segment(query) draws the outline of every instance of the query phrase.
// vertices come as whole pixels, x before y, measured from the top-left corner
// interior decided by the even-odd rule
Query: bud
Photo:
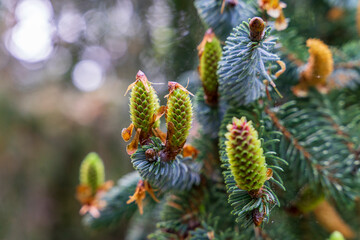
[[[258,208],[257,208],[252,211],[252,216],[253,222],[255,225],[257,227],[261,225],[266,215],[267,214],[263,211],[260,212]]]
[[[91,190],[93,195],[95,194],[98,188],[104,184],[105,178],[104,166],[102,161],[100,157],[95,153],[89,153],[85,158],[81,164],[80,169],[80,183],[81,185],[89,187]]]
[[[256,191],[260,190],[267,179],[267,171],[265,159],[257,131],[254,128],[251,121],[247,122],[245,117],[238,119],[234,117],[232,123],[227,126],[228,131],[225,135],[227,141],[225,142],[226,146],[226,152],[229,160],[231,172],[239,188],[248,191]]]
[[[255,41],[259,42],[263,37],[264,35],[265,23],[262,18],[258,17],[255,17],[251,19],[249,23],[250,33],[250,39],[251,41]]]
[[[199,70],[200,78],[201,79],[205,94],[205,98],[206,102],[210,105],[216,105],[218,101],[218,77],[217,73],[218,63],[222,55],[222,51],[220,41],[216,37],[211,28],[206,33],[201,43],[198,47],[199,56],[200,60]]]
[[[146,159],[150,162],[152,162],[156,160],[157,158],[157,152],[153,149],[149,148],[151,149],[147,149],[145,152]]]

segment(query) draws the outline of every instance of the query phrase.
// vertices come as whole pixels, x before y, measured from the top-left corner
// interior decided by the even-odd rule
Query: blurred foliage
[[[178,0],[174,1],[158,0],[147,1],[133,0],[90,1],[70,0],[59,1],[35,0],[1,0],[0,5],[0,70],[1,74],[0,91],[0,239],[14,240],[21,239],[105,239],[123,239],[126,222],[121,222],[122,228],[108,232],[95,233],[81,226],[81,217],[75,213],[81,208],[74,196],[75,189],[78,182],[78,168],[81,161],[89,151],[97,151],[102,158],[106,169],[106,179],[115,180],[131,170],[131,164],[124,150],[126,146],[121,139],[121,129],[129,124],[127,98],[123,96],[128,85],[135,80],[135,75],[138,69],[144,70],[150,81],[163,83],[176,80],[181,74],[190,70],[197,64],[196,46],[202,37],[202,26],[192,2]],[[158,88],[165,91],[167,87],[163,85]]]

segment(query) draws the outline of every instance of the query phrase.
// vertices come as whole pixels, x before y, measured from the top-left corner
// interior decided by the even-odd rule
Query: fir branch
[[[149,181],[154,186],[159,188],[164,191],[172,189],[173,190],[188,190],[194,185],[198,185],[200,182],[200,177],[199,173],[200,167],[199,163],[194,162],[191,158],[184,158],[180,155],[177,155],[175,160],[168,162],[162,161],[158,153],[165,148],[160,139],[159,138],[151,137],[152,143],[148,145],[140,146],[136,152],[131,157],[131,161],[134,167],[140,174],[143,179]]]
[[[354,155],[353,169],[355,170],[359,168],[360,164],[360,160],[359,155],[360,151],[360,107],[358,104],[359,99],[357,93],[349,92],[334,92],[328,96],[324,96],[319,94],[317,96],[314,100],[319,107],[319,110],[332,125],[337,134],[341,136],[350,153]]]
[[[194,3],[199,15],[206,26],[213,29],[215,33],[220,39],[224,40],[230,33],[233,28],[237,26],[243,21],[247,20],[249,18],[254,16],[255,10],[249,5],[242,1],[225,1],[225,8],[223,12],[221,12],[221,6],[224,0],[195,0]]]
[[[163,239],[162,237],[171,233],[173,238],[171,239],[200,239],[203,237],[207,237],[211,239],[234,239],[240,236],[239,231],[234,230],[234,217],[230,214],[231,210],[229,205],[224,205],[227,199],[226,191],[224,184],[215,182],[209,179],[203,179],[201,187],[196,187],[187,192],[179,192],[173,195],[168,196],[166,205],[164,207],[161,213],[161,220],[158,225],[160,229],[153,234],[150,235],[152,239]],[[242,231],[241,236],[245,236]]]
[[[187,237],[192,229],[193,230],[201,225],[199,218],[201,207],[202,202],[204,195],[204,189],[201,187],[197,187],[188,192],[179,192],[175,194],[171,195],[167,197],[165,205],[161,212],[161,221],[157,224],[157,228],[161,229],[161,232],[166,233],[172,233],[176,235],[179,239],[183,239]],[[155,238],[158,239],[158,236]]]
[[[218,103],[221,106],[211,106],[206,103],[204,97],[204,91],[201,87],[197,93],[195,97],[195,109],[196,117],[199,123],[201,123],[201,127],[204,133],[211,137],[213,139],[217,138],[218,136],[218,131],[220,127],[222,116],[223,118],[225,106],[223,102]]]
[[[140,178],[139,174],[135,171],[124,176],[118,181],[117,185],[113,187],[110,191],[106,193],[103,199],[106,203],[105,208],[101,209],[99,218],[93,218],[90,214],[86,215],[83,220],[84,225],[89,227],[95,229],[110,227],[115,225],[122,219],[129,218],[135,213],[137,208],[135,204],[129,205],[125,203],[133,193]]]
[[[155,232],[148,235],[148,239],[153,240],[170,240],[168,239],[175,240],[180,240],[180,238],[174,233],[167,232],[159,229],[155,231]]]
[[[222,220],[218,219],[217,220],[214,224],[214,226],[212,226],[205,222],[202,222],[202,227],[199,227],[194,230],[190,232],[190,240],[222,240],[235,239],[239,239],[245,234],[240,234],[232,229],[230,228],[229,228],[224,231],[219,231],[217,228],[217,223]]]
[[[236,221],[240,223],[242,227],[248,228],[253,222],[257,222],[258,214],[259,217],[267,222],[271,211],[273,207],[280,204],[278,198],[271,189],[268,180],[265,184],[261,191],[257,194],[240,189],[237,184],[231,171],[228,156],[225,150],[225,137],[226,127],[231,121],[230,119],[235,116],[238,117],[245,116],[254,121],[259,133],[259,138],[265,136],[274,138],[274,132],[268,132],[263,126],[264,116],[259,109],[252,112],[245,109],[237,109],[229,109],[224,118],[219,135],[220,137],[220,156],[223,163],[222,167],[224,168],[223,173],[229,196],[229,202],[232,206],[234,210],[231,212],[237,217]],[[261,142],[261,146],[264,150],[264,155],[267,163],[271,163],[268,167],[275,173],[278,169],[282,170],[279,163],[285,160],[278,161],[281,159],[275,156],[276,153],[272,151],[274,142],[268,144],[262,138]],[[282,187],[282,182],[278,174],[274,177],[270,178],[270,180]]]
[[[204,134],[202,130],[198,131],[198,136],[195,140],[194,138],[193,144],[195,147],[199,152],[198,157],[197,155],[196,161],[202,163],[202,168],[201,172],[206,176],[208,176],[208,178],[215,179],[219,179],[218,183],[222,181],[221,173],[219,169],[220,163],[219,153],[218,148],[218,140],[213,138],[213,135]]]
[[[288,60],[295,64],[298,68],[304,65],[308,56],[308,54],[305,43],[306,39],[302,36],[295,30],[291,28],[288,29],[284,30],[285,31],[276,32],[276,35],[279,39],[281,52],[286,56],[287,56]]]
[[[271,27],[267,28],[259,41],[251,40],[250,31],[250,25],[246,22],[244,22],[236,28],[233,29],[233,31],[226,41],[226,46],[224,47],[222,59],[219,63],[219,68],[218,72],[219,78],[219,87],[221,96],[225,99],[228,104],[232,106],[236,106],[247,105],[264,96],[265,94],[265,85],[263,84],[263,80],[267,80],[275,86],[272,80],[276,77],[269,75],[267,64],[281,59],[275,54],[271,52],[274,47],[276,39],[270,37]]]
[[[360,193],[355,184],[352,174],[355,162],[354,155],[348,149],[349,144],[343,134],[339,134],[332,121],[329,121],[329,116],[336,120],[336,115],[328,112],[325,114],[325,109],[315,101],[308,101],[315,98],[313,96],[307,100],[292,101],[285,104],[275,113],[269,109],[265,110],[272,120],[274,124],[283,134],[287,141],[282,141],[281,150],[282,157],[288,159],[291,164],[291,169],[296,172],[301,184],[309,183],[315,187],[320,186],[321,191],[329,194],[337,200],[342,201],[350,200]]]

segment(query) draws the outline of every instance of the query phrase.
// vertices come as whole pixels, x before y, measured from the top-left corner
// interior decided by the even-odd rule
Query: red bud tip
[[[137,73],[136,78],[137,79],[143,78],[145,75],[140,69]]]

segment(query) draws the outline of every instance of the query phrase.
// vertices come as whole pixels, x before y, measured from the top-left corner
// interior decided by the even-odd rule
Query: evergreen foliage
[[[208,134],[211,138],[217,138],[219,127],[220,129],[221,120],[224,114],[223,108],[219,108],[218,106],[211,106],[206,103],[205,98],[204,90],[202,88],[198,90],[198,91],[195,98],[195,115],[197,119],[198,122],[206,122],[207,124],[201,126],[204,132],[204,133]],[[224,107],[223,101],[219,103]]]
[[[194,101],[194,110],[197,122],[193,123],[193,110],[189,91],[176,82],[168,82],[169,91],[166,107],[159,107],[155,90],[150,84],[144,85],[142,81],[137,81],[132,91],[130,108],[135,127],[148,134],[140,141],[134,141],[129,152],[132,164],[137,173],[124,178],[100,199],[108,203],[100,210],[100,217],[85,215],[85,223],[92,228],[96,228],[115,224],[124,216],[129,217],[135,214],[136,204],[126,205],[129,195],[142,208],[142,200],[146,201],[144,218],[135,216],[131,224],[150,222],[153,215],[158,221],[148,239],[267,239],[312,239],[339,238],[337,231],[346,239],[356,239],[359,235],[359,224],[358,214],[360,190],[360,89],[360,67],[359,40],[354,37],[355,25],[345,24],[354,12],[349,1],[344,2],[332,0],[322,1],[304,0],[302,4],[310,9],[299,8],[298,1],[288,1],[286,9],[281,1],[273,1],[273,6],[264,0],[255,1],[235,0],[195,0],[195,5],[200,17],[207,27],[211,27],[216,35],[209,31],[199,46],[199,73],[202,85],[197,91]],[[165,113],[166,125],[166,134],[152,124],[161,117],[161,113]],[[331,11],[327,17],[331,20],[337,17],[336,26],[319,21],[326,11]],[[290,20],[289,28],[271,32],[271,26],[277,25]],[[344,43],[334,37],[338,31],[337,27],[344,28],[344,37],[348,42]],[[303,18],[306,11],[318,25],[303,26],[311,20]],[[259,15],[272,18],[265,23],[260,17],[253,17],[256,10],[263,11]],[[343,17],[334,6],[353,13]],[[283,96],[275,94],[272,89],[276,91],[275,80]],[[129,127],[123,134],[130,139],[132,131]],[[145,199],[145,190],[156,200]],[[192,123],[194,127],[195,134],[189,134]],[[139,183],[144,184],[140,195]],[[225,39],[225,47],[219,44]],[[147,234],[145,230],[139,236]]]
[[[243,21],[245,21],[249,18],[254,16],[255,11],[251,5],[246,3],[243,1],[235,1],[233,0],[229,1],[225,1],[224,9],[222,15],[221,12],[223,1],[221,0],[195,0],[194,3],[197,9],[199,15],[204,22],[207,27],[212,28],[217,36],[223,40],[227,38],[233,28],[239,25]]]
[[[97,219],[90,215],[86,215],[83,221],[85,225],[90,227],[94,229],[104,228],[114,226],[122,219],[130,218],[134,214],[136,210],[136,205],[127,205],[126,202],[131,194],[133,193],[140,178],[139,174],[135,171],[124,176],[118,181],[117,185],[112,188],[109,192],[107,192],[103,198],[106,202],[106,207],[100,211],[101,215]]]
[[[160,156],[156,153],[154,159],[149,159],[146,155],[146,151],[150,150],[151,151],[159,152],[164,149],[164,145],[162,145],[161,140],[157,138],[152,138],[152,144],[146,145],[138,149],[136,153],[131,156],[131,161],[135,169],[139,172],[141,177],[162,190],[167,190],[171,189],[178,190],[188,190],[194,185],[198,185],[200,181],[200,177],[198,171],[199,165],[193,162],[191,158],[184,158],[180,155],[177,156],[176,159],[170,162],[166,162],[162,161]]]
[[[359,145],[357,132],[359,131],[358,115],[358,106],[351,105],[346,105],[336,93],[333,101],[319,94],[315,93],[308,98],[290,101],[282,105],[280,109],[273,116],[274,121],[278,117],[277,128],[283,132],[285,138],[281,143],[279,152],[283,158],[287,159],[293,167],[300,185],[304,185],[307,183],[314,187],[320,187],[319,190],[324,192],[339,200],[346,202],[352,199],[359,194],[358,189],[354,187],[355,181],[354,174],[357,174],[357,164],[356,155],[353,150]],[[347,108],[352,110],[348,113],[344,113],[340,115],[337,111],[346,111]],[[340,129],[348,129],[349,133],[340,131]],[[352,134],[351,129],[355,130]]]
[[[219,68],[218,72],[219,76],[220,92],[221,96],[227,101],[229,105],[236,106],[246,105],[264,96],[265,94],[265,85],[263,84],[263,80],[273,81],[273,77],[268,72],[269,68],[266,67],[269,62],[277,61],[281,59],[275,54],[271,52],[274,47],[276,39],[271,37],[270,36],[271,27],[266,28],[264,35],[259,41],[252,41],[250,37],[250,27],[247,22],[243,22],[242,24],[235,28],[226,41],[226,45],[223,51],[223,55],[219,64]]]
[[[237,216],[237,221],[241,223],[243,227],[247,227],[253,223],[254,221],[255,225],[260,225],[264,219],[268,220],[271,209],[275,205],[280,205],[280,202],[267,182],[259,191],[253,191],[254,188],[241,187],[236,179],[240,177],[234,174],[231,169],[231,161],[229,158],[229,143],[225,144],[229,137],[226,137],[228,127],[233,121],[233,117],[248,117],[254,121],[258,127],[262,144],[259,147],[260,142],[259,142],[252,146],[258,148],[255,152],[260,153],[261,158],[265,157],[266,161],[270,164],[266,165],[272,170],[273,176],[269,179],[281,188],[285,190],[281,179],[277,171],[283,171],[279,164],[282,163],[287,164],[284,160],[276,156],[276,152],[270,151],[279,140],[275,137],[281,133],[274,131],[266,131],[265,127],[262,124],[266,118],[263,114],[261,110],[263,106],[256,106],[254,105],[257,110],[258,115],[254,118],[254,115],[245,108],[241,109],[237,108],[229,109],[224,118],[220,132],[220,155],[224,170],[223,172],[225,181],[229,195],[229,203],[233,206],[234,210],[231,212]],[[249,162],[256,161],[249,157],[249,161],[246,163],[238,166],[244,166],[245,172],[249,172],[256,171],[254,167]],[[257,131],[253,128],[248,132],[253,132],[252,136],[257,138]],[[254,213],[260,213],[259,221],[254,218]],[[268,137],[271,136],[271,140],[265,141],[264,142],[263,135]],[[241,120],[234,120],[238,123],[244,122],[244,118]],[[244,148],[238,149],[242,151],[246,151]],[[254,159],[258,158],[260,156],[256,156]],[[252,181],[254,178],[248,178]],[[264,178],[263,183],[266,182]]]

